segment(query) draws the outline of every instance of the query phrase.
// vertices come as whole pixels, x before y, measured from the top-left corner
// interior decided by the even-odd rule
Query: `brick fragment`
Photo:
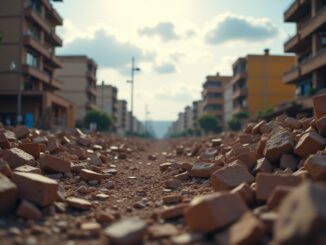
[[[154,224],[148,228],[147,232],[149,236],[149,238],[154,240],[159,239],[169,238],[169,237],[177,235],[179,233],[179,229],[174,225],[170,224]]]
[[[295,176],[290,174],[284,174],[280,175],[264,173],[259,173],[256,177],[256,185],[257,183],[256,196],[257,200],[264,201],[266,201],[277,186],[285,186],[294,187],[300,184],[302,180],[299,176]]]
[[[46,147],[48,151],[52,154],[55,154],[61,151],[60,146],[61,146],[59,140],[55,138],[54,138],[50,140],[49,141]]]
[[[34,204],[25,200],[23,200],[19,206],[19,207],[16,214],[20,217],[24,218],[25,219],[38,220],[42,219],[42,214],[38,207]]]
[[[6,214],[12,210],[15,206],[17,197],[17,186],[4,175],[0,173],[0,214]]]
[[[20,125],[22,126],[16,126],[14,130],[15,136],[19,139],[27,137],[29,135],[30,131],[25,125]]]
[[[269,173],[273,172],[273,167],[271,163],[265,158],[261,158],[257,160],[257,163],[252,172],[256,175],[258,173]]]
[[[267,201],[267,205],[269,209],[274,209],[278,207],[281,202],[293,189],[293,187],[283,186],[276,186],[273,191],[269,197]]]
[[[292,129],[300,129],[302,127],[302,123],[298,120],[294,118],[290,117],[287,117],[284,122],[286,126],[287,126]]]
[[[284,154],[280,159],[280,167],[283,169],[288,169],[286,168],[293,170],[291,171],[295,171],[297,169],[298,161],[295,157],[294,155],[290,154]]]
[[[98,236],[99,234],[101,229],[101,225],[99,223],[95,222],[85,222],[81,224],[81,230],[82,230],[86,232],[92,236]]]
[[[67,203],[70,207],[81,210],[87,210],[91,208],[92,206],[92,205],[88,200],[80,198],[72,197],[68,197],[66,200]]]
[[[232,190],[230,193],[234,194],[238,194],[241,198],[247,205],[251,205],[254,201],[255,197],[255,194],[251,187],[246,183],[243,183],[233,189]]]
[[[40,167],[44,172],[49,173],[64,173],[71,172],[71,162],[67,161],[51,155],[45,154],[40,159]]]
[[[250,174],[246,168],[239,164],[234,164],[232,165],[226,166],[214,172],[211,177],[211,182],[214,190],[217,191],[225,190],[229,190],[237,186],[242,183],[250,183],[254,181],[254,177]]]
[[[58,183],[51,179],[44,176],[38,174],[30,173],[16,172],[16,170],[13,174],[12,181],[17,185],[18,189],[18,195],[20,199],[25,199],[34,203],[41,206],[47,206],[53,203],[57,199]]]
[[[166,208],[160,211],[160,214],[161,218],[166,219],[171,219],[176,218],[182,216],[184,211],[188,206],[188,204],[182,203],[180,204]]]
[[[282,155],[288,153],[292,151],[294,146],[294,141],[293,137],[291,133],[285,130],[282,130],[278,132],[274,134],[273,134],[269,140],[267,140],[265,148],[263,153],[266,158],[270,161],[273,162],[279,160]]]
[[[40,144],[36,143],[23,143],[18,146],[18,148],[28,153],[34,157],[35,158],[39,158],[40,156],[41,148]]]
[[[218,163],[208,163],[196,162],[198,163],[194,163],[190,171],[190,173],[193,177],[208,178],[212,175],[212,173],[216,171],[218,169],[222,167],[217,164]]]
[[[182,201],[182,196],[178,194],[170,194],[172,195],[164,196],[162,199],[164,204],[173,204],[178,203]]]
[[[4,149],[8,149],[10,148],[10,144],[4,133],[0,132],[0,148]]]
[[[11,178],[12,176],[12,171],[8,164],[4,161],[1,161],[0,159],[0,173],[6,176],[6,177]]]
[[[307,170],[314,180],[326,180],[326,156],[324,155],[318,154],[314,154],[316,155],[312,155],[307,158],[304,164],[304,168]]]
[[[322,94],[318,96],[316,96],[313,98],[313,102],[314,112],[317,119],[322,117],[326,115],[326,94]]]
[[[326,145],[326,139],[322,137],[318,134],[314,132],[308,132],[310,133],[305,133],[300,139],[296,145],[294,149],[295,154],[296,154],[302,157],[307,157],[312,154],[314,154],[318,151],[323,149]]]
[[[167,180],[165,183],[165,187],[169,189],[177,189],[181,187],[182,183],[179,179],[169,179],[171,180]]]
[[[5,151],[4,154],[3,159],[8,163],[11,168],[15,168],[24,165],[33,165],[35,162],[34,157],[26,152],[20,149],[16,148],[12,148],[10,149]]]
[[[14,171],[18,172],[33,173],[37,174],[41,174],[41,169],[39,168],[28,165],[22,165],[22,166],[15,168]]]
[[[266,230],[263,222],[258,218],[250,212],[246,212],[239,220],[228,229],[220,233],[217,233],[214,238],[217,244],[240,245],[248,245],[257,244],[261,241],[265,234]]]
[[[80,172],[80,174],[81,178],[85,180],[86,181],[91,181],[93,180],[100,181],[102,180],[104,176],[102,174],[92,171],[93,170],[82,169]]]
[[[274,240],[275,244],[285,245],[290,244],[304,245],[305,244],[317,244],[316,241],[325,234],[326,220],[326,208],[325,204],[326,200],[326,188],[324,185],[310,182],[306,182],[296,188],[284,199],[279,208],[279,216],[274,226]]]
[[[106,229],[105,229],[104,233],[108,239],[109,243],[115,245],[124,245],[141,244],[146,231],[147,225],[145,222],[137,218],[129,218],[117,222],[113,224]]]
[[[216,193],[207,195],[195,197],[191,202],[189,206],[184,213],[184,217],[187,225],[191,231],[207,233],[221,229],[229,225],[239,219],[243,213],[247,212],[247,207],[240,197],[236,194],[222,193]]]
[[[326,115],[322,117],[317,120],[316,121],[316,126],[320,135],[324,137],[326,137]]]

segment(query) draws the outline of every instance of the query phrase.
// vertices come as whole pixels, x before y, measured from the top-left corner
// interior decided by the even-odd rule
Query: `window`
[[[37,11],[37,12],[41,13],[41,5],[40,0],[28,0],[28,4],[31,9],[32,7],[32,9]]]
[[[40,41],[40,37],[39,33],[36,28],[37,27],[31,26],[30,25],[27,31],[27,35],[31,36],[33,38],[38,41]]]
[[[27,64],[33,67],[37,68],[38,66],[38,59],[37,55],[29,51],[27,51],[26,58],[26,64]]]
[[[299,83],[297,87],[297,95],[299,96],[306,97],[310,95],[312,87],[312,82],[311,78],[309,78]]]

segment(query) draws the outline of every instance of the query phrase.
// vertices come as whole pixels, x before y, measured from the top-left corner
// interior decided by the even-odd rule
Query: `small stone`
[[[177,189],[181,187],[182,183],[179,179],[171,179],[165,182],[165,188],[170,189]]]
[[[40,210],[39,210],[37,206],[32,203],[25,200],[23,200],[20,205],[17,211],[17,215],[25,219],[39,220],[42,219],[42,214]]]
[[[218,169],[222,167],[215,163],[207,163],[197,162],[199,163],[194,163],[191,170],[190,169],[190,173],[193,177],[206,178],[210,178],[210,177],[214,171],[215,172]]]
[[[96,210],[95,218],[97,222],[104,223],[110,223],[114,221],[115,220],[115,216],[111,213],[105,211],[99,210],[97,212]]]
[[[86,222],[81,224],[81,230],[85,231],[89,233],[90,233],[90,235],[94,236],[98,236],[100,232],[101,228],[101,225],[99,223],[95,222]]]
[[[313,102],[314,112],[317,119],[318,119],[326,115],[326,94],[321,94],[321,95],[313,97]]]
[[[170,224],[157,224],[150,226],[147,231],[149,236],[149,238],[154,240],[157,239],[161,239],[166,238],[177,235],[179,232],[179,231],[174,225]]]
[[[185,234],[178,235],[171,238],[171,241],[173,245],[185,245],[196,244],[200,244],[200,241],[203,240],[203,235],[198,233],[183,233]]]
[[[171,194],[173,195],[164,196],[163,199],[163,203],[166,204],[173,204],[178,203],[182,201],[182,196],[178,194]]]
[[[117,245],[125,245],[140,244],[142,241],[146,231],[147,226],[145,222],[136,218],[129,218],[117,222],[106,228],[104,232],[108,239],[110,244]]]
[[[160,211],[160,214],[161,218],[166,219],[171,219],[176,218],[182,216],[184,211],[188,206],[188,204],[182,203],[171,207],[165,208],[164,209]]]
[[[14,129],[15,136],[19,139],[27,137],[29,135],[30,131],[26,126],[22,125],[20,126],[16,126],[15,131]]]
[[[317,120],[316,121],[316,126],[320,135],[324,137],[326,137],[326,115],[322,117]]]
[[[99,173],[93,171],[91,170],[83,169],[80,171],[80,175],[83,180],[88,181],[95,180],[99,182],[103,179],[103,175]]]

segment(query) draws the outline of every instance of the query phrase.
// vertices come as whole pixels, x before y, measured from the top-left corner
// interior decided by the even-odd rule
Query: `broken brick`
[[[229,190],[237,186],[242,183],[250,183],[254,181],[254,177],[250,174],[246,168],[239,164],[234,164],[232,165],[226,166],[214,172],[211,177],[211,182],[214,190],[217,191],[225,190]]]
[[[25,144],[21,144],[17,147],[20,149],[28,153],[34,157],[34,158],[38,158],[40,157],[40,153],[41,149],[40,150],[40,145],[36,143],[23,143]]]
[[[208,178],[212,175],[213,172],[222,167],[215,163],[207,163],[197,162],[199,163],[194,163],[190,171],[190,173],[193,177]]]
[[[246,183],[243,183],[241,184],[233,189],[232,189],[230,193],[237,194],[238,194],[247,205],[251,205],[254,202],[255,196],[254,192],[250,186]]]
[[[103,179],[103,175],[99,173],[92,171],[93,170],[82,169],[80,172],[80,174],[81,178],[85,180],[85,181],[89,181],[93,180],[100,181]]]
[[[17,185],[18,189],[18,198],[25,199],[41,206],[47,206],[53,203],[57,199],[58,183],[51,179],[41,175],[32,173],[14,172],[13,174],[12,181]]]
[[[259,173],[256,178],[257,189],[256,190],[256,196],[257,200],[264,201],[266,201],[277,186],[285,186],[294,187],[300,184],[302,180],[299,176],[295,176],[290,174],[284,174],[280,175],[264,173]]]
[[[42,214],[40,210],[39,210],[37,206],[32,203],[25,200],[23,200],[19,206],[19,207],[16,214],[20,217],[24,218],[25,219],[38,220],[42,219]]]
[[[30,131],[25,125],[19,125],[21,126],[16,126],[16,128],[14,130],[15,136],[19,139],[27,137],[29,135]]]
[[[298,161],[292,154],[284,154],[280,159],[280,167],[283,169],[288,169],[286,168],[293,170],[291,171],[295,171],[297,169]]]
[[[321,94],[321,95],[313,97],[313,102],[314,112],[317,119],[318,119],[326,115],[326,94]]]
[[[33,165],[35,162],[34,157],[26,152],[20,149],[16,148],[12,148],[10,149],[5,151],[4,154],[3,159],[8,163],[11,168],[15,168],[24,165]]]
[[[80,198],[72,197],[68,197],[66,200],[67,203],[70,207],[81,210],[87,210],[91,208],[92,206],[92,205],[88,200]]]
[[[17,186],[7,178],[7,177],[0,173],[0,214],[6,214],[12,210],[15,207],[17,195]]]
[[[316,126],[320,135],[324,137],[326,137],[326,115],[320,118],[321,119],[316,120]]]
[[[318,151],[322,149],[326,146],[326,139],[322,137],[318,134],[314,132],[311,132],[307,133],[302,136],[301,137],[294,150],[295,154],[296,154],[302,157],[307,157],[312,154],[314,154]]]
[[[70,162],[51,155],[46,154],[41,157],[39,161],[40,163],[40,167],[44,172],[51,173],[64,173],[71,172],[71,164]]]
[[[326,156],[324,155],[318,154],[314,154],[316,155],[312,155],[307,158],[304,164],[304,168],[307,170],[314,180],[326,180]]]
[[[171,219],[176,218],[182,216],[184,211],[188,206],[188,204],[182,203],[180,204],[166,208],[160,211],[160,214],[161,218],[166,219]]]
[[[265,158],[262,158],[257,160],[257,163],[252,172],[256,175],[258,173],[271,173],[273,171],[273,167],[271,163]]]
[[[283,199],[289,194],[292,189],[293,191],[293,187],[283,186],[276,186],[273,191],[269,197],[267,201],[267,205],[269,209],[273,209],[277,208]]]
[[[247,207],[240,197],[236,194],[222,193],[216,193],[207,195],[195,197],[191,202],[189,206],[184,213],[184,217],[187,225],[191,231],[207,233],[221,229],[229,225],[239,219],[243,213],[247,212]]]

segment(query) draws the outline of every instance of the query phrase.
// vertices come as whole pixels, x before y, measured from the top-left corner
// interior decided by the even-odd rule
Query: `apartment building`
[[[76,107],[76,125],[81,127],[84,123],[84,119],[86,115],[87,111],[92,110],[100,110],[99,109],[96,103],[97,97],[96,76],[97,64],[93,60],[86,56],[82,55],[78,56],[72,55],[74,56],[59,56],[63,63],[63,68],[57,71],[57,77],[62,83],[62,90],[58,91],[58,94],[74,103]]]
[[[260,55],[248,55],[245,57],[239,58],[233,65],[233,76],[228,86],[232,86],[232,112],[229,107],[224,117],[229,118],[240,112],[247,112],[250,117],[255,117],[259,111],[263,111],[269,108],[273,108],[282,103],[294,100],[295,87],[285,85],[282,80],[284,72],[294,65],[295,60],[294,56],[274,55],[270,55],[268,50],[266,49],[264,54]],[[225,99],[227,101],[230,106],[230,89]]]
[[[198,100],[200,101],[195,101],[192,103],[193,117],[193,125],[194,131],[198,134],[200,133],[201,129],[199,124],[199,120],[204,114],[204,104],[203,100]]]
[[[233,103],[233,98],[232,100],[233,94],[233,87],[231,81],[231,80],[225,84],[224,89],[224,125],[225,129],[227,127],[227,123],[232,119]]]
[[[292,3],[284,13],[284,21],[287,22],[296,24],[296,33],[284,45],[284,50],[288,53],[295,53],[296,55],[295,65],[288,69],[284,74],[283,80],[285,84],[295,85],[296,89],[296,101],[310,108],[312,113],[312,100],[309,98],[317,93],[322,93],[326,91],[326,0],[297,0],[292,2]]]
[[[224,112],[224,99],[223,95],[224,91],[224,84],[226,84],[229,80],[230,82],[231,77],[227,76],[222,76],[218,73],[215,75],[206,77],[206,81],[203,84],[202,98],[203,102],[203,109],[205,114],[208,114],[213,115],[217,117],[223,122]]]
[[[127,101],[125,100],[118,100],[117,103],[117,131],[119,135],[125,135],[128,130],[127,119],[128,114],[127,109]]]
[[[103,112],[111,116],[114,121],[114,126],[113,130],[116,130],[119,126],[119,121],[118,123],[119,118],[118,113],[118,91],[117,87],[108,84],[104,84],[104,82],[103,81],[101,85],[97,85],[97,92],[98,90],[97,97],[97,107]]]
[[[56,27],[62,24],[63,21],[61,17],[48,0],[2,0],[0,10],[0,32],[2,36],[2,42],[0,46],[0,102],[2,106],[0,109],[0,121],[8,125],[16,125],[19,118],[20,123],[26,124],[31,127],[50,128],[61,127],[74,127],[74,106],[72,102],[54,93],[63,89],[61,81],[56,78],[55,74],[57,69],[62,67],[63,63],[55,54],[55,48],[62,45],[62,40],[56,33]],[[18,108],[21,108],[21,117],[18,116]],[[21,99],[21,107],[17,105],[20,97]]]
[[[184,118],[185,122],[185,131],[192,131],[194,130],[193,113],[192,107],[188,106],[186,106],[185,109],[184,113],[185,115],[184,114],[185,120]]]

